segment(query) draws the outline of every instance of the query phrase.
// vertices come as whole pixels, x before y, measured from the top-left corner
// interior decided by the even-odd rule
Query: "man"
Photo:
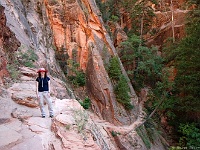
[[[37,99],[38,97],[41,112],[42,118],[45,118],[44,101],[44,99],[45,99],[48,105],[49,113],[49,115],[52,119],[54,115],[53,113],[53,109],[52,102],[50,96],[50,79],[47,75],[47,70],[45,68],[41,68],[36,72],[38,73],[38,77],[36,79],[37,83],[36,81],[36,89]]]

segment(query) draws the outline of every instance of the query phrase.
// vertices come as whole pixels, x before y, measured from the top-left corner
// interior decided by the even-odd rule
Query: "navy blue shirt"
[[[38,76],[36,80],[38,83],[38,91],[41,92],[45,91],[49,91],[48,81],[51,79],[48,77],[43,78],[39,77]]]

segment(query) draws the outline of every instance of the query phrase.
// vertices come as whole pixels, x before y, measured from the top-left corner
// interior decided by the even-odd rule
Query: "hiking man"
[[[38,73],[38,77],[36,79],[37,83],[36,81],[36,91],[37,97],[39,101],[39,104],[41,112],[42,118],[45,118],[44,102],[44,98],[45,99],[48,105],[49,113],[49,115],[52,119],[54,115],[53,113],[53,109],[52,102],[50,96],[50,79],[47,75],[47,70],[43,68],[41,68],[36,72]]]

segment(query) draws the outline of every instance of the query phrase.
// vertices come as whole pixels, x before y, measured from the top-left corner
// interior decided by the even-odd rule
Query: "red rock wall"
[[[185,36],[185,17],[187,13],[190,8],[186,7],[186,0],[161,0],[163,1],[158,1],[158,4],[154,4],[150,2],[148,4],[152,9],[154,11],[155,17],[153,17],[152,24],[147,34],[143,35],[143,37],[147,42],[148,46],[155,45],[162,48],[162,46],[169,37],[172,37],[172,10],[173,12],[173,17],[175,37],[175,40],[179,40]],[[128,13],[123,9],[121,11],[121,15],[123,16],[121,19],[120,25],[122,29],[126,27],[131,30],[131,21]],[[119,45],[121,41],[116,40],[114,45],[118,46]],[[112,31],[113,33],[117,31],[118,27],[116,26],[114,30],[112,26],[111,28],[113,29]],[[150,31],[156,33],[150,33]]]
[[[152,6],[153,10],[154,8],[155,17],[153,18],[152,27],[150,28],[158,30],[156,31],[158,32],[154,35],[146,35],[145,37],[147,41],[148,39],[148,44],[152,45],[150,44],[156,45],[162,48],[163,44],[165,43],[168,38],[173,37],[172,26],[172,11],[173,13],[173,17],[174,31],[175,41],[177,41],[181,39],[185,36],[185,19],[188,11],[186,6],[185,8],[186,0],[162,0],[164,1],[159,1],[157,5]]]
[[[20,45],[19,41],[17,40],[15,36],[11,31],[6,25],[6,18],[4,12],[4,7],[0,6],[0,85],[3,86],[5,81],[4,78],[9,76],[8,70],[7,69],[7,65],[9,62],[8,58],[9,59],[12,59],[13,55],[13,53]]]
[[[107,33],[99,17],[99,12],[94,1],[93,0],[89,1],[85,0],[78,1],[74,0],[68,1],[56,1],[56,3],[51,4],[49,0],[44,0],[46,11],[53,33],[55,45],[59,51],[63,46],[69,55],[72,59],[72,51],[75,49],[78,53],[77,57],[77,61],[80,65],[80,69],[83,69],[87,76],[87,88],[88,94],[92,100],[92,107],[95,112],[99,117],[109,121],[115,124],[127,124],[131,122],[126,111],[121,106],[117,106],[113,88],[103,63],[102,56],[103,50],[105,46],[109,54],[113,56],[113,52],[111,49],[112,43],[108,39]]]

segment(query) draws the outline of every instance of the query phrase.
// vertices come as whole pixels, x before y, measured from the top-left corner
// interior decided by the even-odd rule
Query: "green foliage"
[[[159,138],[162,133],[156,120],[151,118],[148,118],[146,122],[144,123],[144,127],[146,131],[146,135],[152,144],[155,144],[156,142]]]
[[[131,33],[136,33],[134,34],[140,35],[141,28],[141,24],[143,21],[144,28],[142,29],[144,34],[148,32],[150,28],[152,19],[152,17],[154,17],[153,9],[149,6],[148,1],[144,0],[141,1],[133,0],[118,1],[112,0],[108,0],[104,2],[98,1],[96,1],[96,2],[102,14],[102,17],[105,23],[109,22],[110,21],[116,22],[119,21],[122,16],[121,15],[119,10],[122,9],[128,14],[130,15],[130,18],[132,26]],[[154,3],[157,3],[156,0],[151,1]]]
[[[76,74],[76,82],[78,86],[84,86],[86,82],[85,77],[85,73],[82,71],[78,71]]]
[[[114,89],[116,95],[117,101],[123,105],[124,105],[125,109],[129,110],[133,108],[133,105],[129,102],[131,102],[130,97],[128,91],[129,93],[129,89],[126,78],[122,75],[121,75],[118,82],[117,83],[117,84]]]
[[[162,69],[161,76],[161,77],[159,81],[157,81],[155,87],[150,90],[149,89],[148,96],[148,100],[145,104],[145,106],[148,111],[148,113],[152,112],[159,104],[162,99],[163,103],[159,106],[159,111],[166,112],[165,116],[166,115],[172,117],[174,117],[174,113],[171,111],[169,110],[174,107],[175,107],[176,103],[176,101],[172,95],[172,91],[171,90],[174,84],[172,84],[174,83],[169,81],[169,77],[171,74],[169,72],[171,68],[166,67]]]
[[[74,110],[73,112],[73,116],[75,120],[76,124],[78,128],[78,133],[84,132],[85,127],[88,121],[88,115],[86,111],[84,110]]]
[[[38,60],[38,56],[35,54],[34,50],[30,49],[28,51],[24,53],[20,52],[19,53],[18,59],[19,63],[25,65],[27,67],[34,68],[35,67],[33,63]]]
[[[200,133],[199,126],[195,125],[200,123],[198,115],[199,114],[200,106],[199,100],[200,94],[200,84],[199,80],[200,74],[200,46],[199,48],[200,38],[200,4],[198,0],[191,1],[196,4],[196,8],[188,13],[188,17],[186,26],[187,32],[186,37],[182,39],[179,43],[170,43],[170,41],[166,44],[166,48],[164,50],[163,56],[165,57],[165,61],[166,65],[171,66],[173,65],[176,70],[175,79],[172,84],[172,86],[168,90],[170,94],[166,94],[166,99],[161,108],[161,110],[168,118],[168,123],[173,126],[175,130],[179,128],[179,133],[174,133],[180,137],[179,142],[180,146],[186,146],[186,148],[191,147],[199,146],[199,134]],[[174,147],[170,149],[178,149],[178,147]]]
[[[175,58],[175,65],[177,69],[177,75],[175,79],[175,89],[181,105],[182,111],[198,111],[200,108],[199,98],[200,96],[200,84],[199,80],[200,74],[200,49],[199,45],[200,41],[200,28],[199,23],[200,25],[200,19],[198,18],[193,20],[192,20],[190,25],[188,29],[189,35],[183,40],[182,40],[180,44],[176,50],[177,54]],[[184,96],[180,97],[179,96],[180,94]],[[199,11],[199,15],[200,17],[200,13]]]
[[[179,132],[184,136],[180,137],[179,143],[181,145],[179,146],[195,147],[199,147],[200,139],[200,129],[196,127],[197,126],[193,123],[191,124],[180,124],[179,128]]]
[[[121,74],[121,71],[118,58],[116,57],[114,57],[110,59],[110,63],[108,64],[110,64],[108,70],[109,77],[114,80],[118,80]]]
[[[196,3],[197,9],[190,12],[188,18],[186,26],[187,28],[187,35],[180,43],[176,43],[165,49],[164,57],[167,58],[165,62],[169,64],[174,65],[177,71],[173,85],[171,89],[171,95],[168,102],[166,106],[168,107],[168,112],[171,112],[170,122],[177,128],[178,125],[175,123],[178,121],[182,123],[191,122],[199,122],[197,115],[194,114],[199,113],[200,107],[199,99],[200,95],[200,84],[199,80],[200,74],[200,49],[199,45],[200,41],[200,25],[199,27],[200,21],[200,4]],[[194,0],[193,2],[198,2]]]
[[[30,49],[25,52],[22,53],[19,47],[19,51],[14,52],[10,53],[12,52],[7,52],[7,58],[8,56],[7,61],[8,59],[7,69],[10,74],[12,79],[14,80],[18,79],[18,78],[20,74],[19,70],[18,70],[20,65],[23,65],[27,67],[31,67],[31,68],[35,67],[33,63],[38,60],[38,56],[35,54],[34,50]],[[9,45],[8,48],[10,48]],[[20,47],[23,48],[23,46]]]
[[[163,64],[162,66],[163,59],[157,54],[158,52],[157,48],[154,47],[150,48],[142,45],[141,46],[142,42],[138,36],[134,35],[132,35],[132,36],[128,38],[128,40],[122,43],[122,47],[120,51],[120,58],[121,58],[126,70],[127,71],[132,83],[135,87],[135,88],[139,90],[141,88],[145,86],[148,86],[155,87],[157,81],[160,80]]]
[[[146,85],[144,84],[154,87],[156,83],[156,81],[160,79],[161,75],[162,67],[162,59],[161,57],[157,55],[157,50],[155,47],[149,48],[148,48],[144,46],[140,46],[137,50],[135,55],[138,61],[138,64],[136,69],[135,70],[135,80],[140,81],[138,82],[142,84],[142,86]]]
[[[170,150],[176,150],[187,149],[187,147],[185,147],[175,146],[177,147],[173,146],[168,149]]]
[[[84,109],[89,109],[91,105],[91,102],[89,98],[87,97],[86,97],[83,102],[80,102],[81,106],[83,106]]]
[[[142,30],[143,30],[143,34],[145,34],[150,31],[152,19],[155,15],[154,16],[153,10],[146,0],[140,0],[142,1],[134,0],[128,0],[124,1],[121,1],[121,7],[123,7],[126,12],[126,13],[130,14],[131,24],[132,24],[132,28],[130,32],[133,34],[133,33],[137,35],[141,35],[141,25],[143,22],[143,26],[144,26]],[[151,2],[153,3],[157,3],[156,0],[155,0]]]
[[[135,53],[139,47],[141,42],[142,42],[138,36],[134,35],[133,35],[129,37],[128,40],[121,43],[122,49],[121,47],[120,53],[120,57],[125,67],[126,67],[130,68],[131,66],[132,65],[133,65],[132,61],[134,60],[136,56],[135,57]]]
[[[81,86],[79,87],[85,86],[86,83],[85,74],[83,71],[84,70],[77,69],[79,68],[79,64],[77,63],[73,60],[68,60],[68,65],[70,72],[71,70],[72,75],[71,75],[66,76],[68,77],[69,81],[71,81],[71,83],[75,86]]]
[[[113,22],[117,22],[119,19],[119,17],[114,15],[113,16],[112,14],[111,19]]]
[[[85,77],[85,73],[82,71],[77,71],[76,70],[75,75],[68,76],[68,78],[71,82],[73,85],[78,86],[82,86],[80,87],[85,86],[86,81]]]
[[[115,81],[114,83],[116,84],[114,89],[114,93],[115,91],[117,101],[122,104],[125,108],[125,109],[129,110],[133,108],[133,106],[130,102],[129,89],[127,82],[127,81],[123,75],[120,74],[122,74],[121,71],[119,61],[119,60],[116,56],[112,58],[111,57],[109,65],[108,72],[110,78]]]
[[[72,58],[73,62],[77,62],[77,53],[78,53],[76,49],[73,49],[72,52]]]
[[[19,73],[20,74],[16,65],[17,64],[11,64],[9,65],[8,63],[7,68],[7,69],[12,79],[15,80],[19,77]]]
[[[66,130],[70,130],[70,124],[68,124],[65,126]]]
[[[138,134],[141,138],[145,145],[147,149],[150,149],[151,147],[151,143],[149,137],[147,135],[145,128],[142,126],[136,129],[136,130]]]
[[[85,74],[82,70],[79,69],[79,65],[80,64],[76,63],[77,59],[77,50],[75,49],[72,50],[72,59],[69,59],[69,55],[67,54],[66,49],[62,46],[59,51],[55,51],[55,55],[56,59],[59,63],[59,64],[65,75],[74,86],[78,87],[78,86],[80,87],[85,86],[86,83]],[[69,74],[71,73],[71,75],[67,75]]]
[[[102,19],[103,17],[104,22],[110,21],[114,21],[115,22],[119,20],[119,11],[117,3],[117,1],[113,0],[108,0],[104,2],[98,1],[96,1],[97,4],[102,14]]]
[[[114,137],[118,135],[120,135],[120,133],[115,131],[111,131],[111,135]]]

